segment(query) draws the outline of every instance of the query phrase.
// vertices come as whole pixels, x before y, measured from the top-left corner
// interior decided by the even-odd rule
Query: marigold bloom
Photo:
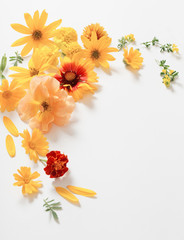
[[[67,166],[66,166],[68,162],[68,158],[67,155],[61,154],[60,151],[51,151],[46,155],[48,160],[47,161],[47,165],[44,169],[47,175],[50,175],[50,178],[57,178],[63,176],[68,170]]]
[[[33,77],[38,76],[42,76],[47,75],[49,74],[44,72],[47,70],[55,68],[53,67],[55,66],[51,65],[52,61],[52,59],[49,59],[44,53],[44,55],[39,52],[41,51],[37,49],[32,56],[28,64],[28,69],[21,67],[13,66],[15,67],[10,67],[10,70],[12,70],[16,72],[18,72],[10,75],[8,76],[16,79],[19,84],[24,86],[25,88],[29,88],[30,81]]]
[[[29,121],[29,124],[32,129],[37,128],[44,132],[48,132],[51,127],[53,123],[59,126],[62,126],[68,122],[74,109],[75,105],[73,98],[67,95],[69,94],[65,90],[61,90],[59,82],[54,78],[47,76],[43,77],[35,77],[31,80],[30,84],[30,88],[27,92],[24,98],[22,98],[18,106],[18,112],[20,116],[23,121]]]
[[[0,108],[1,112],[4,112],[6,110],[9,112],[15,110],[21,98],[23,98],[26,92],[25,91],[21,85],[20,87],[20,83],[19,85],[16,80],[14,80],[9,84],[8,80],[4,79],[2,81],[2,85],[0,85]]]
[[[70,43],[63,43],[63,44],[61,49],[63,54],[67,57],[71,58],[77,53],[82,51],[82,49],[78,42],[72,42]]]
[[[77,33],[73,28],[69,27],[63,27],[55,31],[54,40],[54,41],[59,49],[62,49],[63,42],[67,44],[71,43],[72,42],[76,42],[78,38]]]
[[[128,53],[128,48],[124,49],[126,48],[122,49],[124,50],[124,55],[123,53],[125,65],[126,64],[130,66],[134,69],[140,69],[141,65],[142,67],[143,58],[141,56],[141,52],[140,54],[139,50],[135,49],[134,51],[133,47],[131,47],[129,52]]]
[[[48,14],[44,10],[39,17],[39,11],[37,10],[34,14],[33,19],[29,13],[25,13],[24,16],[26,23],[28,27],[23,26],[25,25],[17,24],[11,24],[11,27],[18,32],[25,34],[29,35],[28,36],[21,38],[13,43],[12,45],[13,47],[22,45],[26,44],[22,50],[21,53],[22,56],[26,56],[32,49],[39,48],[42,46],[49,46],[49,47],[54,45],[54,41],[48,40],[53,37],[54,37],[56,28],[60,25],[62,20],[61,19],[56,21],[52,23],[47,26],[45,26],[45,24],[47,20]]]
[[[113,61],[116,59],[111,55],[108,53],[113,52],[118,52],[118,49],[110,47],[109,47],[111,43],[112,39],[108,37],[104,36],[99,39],[97,39],[97,36],[95,32],[92,32],[91,40],[83,36],[81,36],[81,38],[86,49],[84,51],[83,49],[84,57],[94,65],[97,67],[101,66],[100,65],[105,68],[109,68],[109,63],[106,61]]]
[[[12,185],[17,186],[22,186],[22,193],[24,194],[28,193],[27,194],[37,193],[39,188],[42,186],[41,181],[35,181],[33,180],[37,178],[41,175],[37,172],[31,173],[31,168],[29,167],[21,167],[19,171],[19,169],[17,170],[19,174],[13,174],[14,177],[17,182],[16,182]]]
[[[60,82],[60,87],[61,89],[65,89],[68,93],[70,95],[77,101],[82,98],[85,94],[90,93],[94,93],[95,89],[96,91],[96,86],[93,84],[97,82],[97,76],[95,72],[93,70],[93,64],[89,63],[80,57],[80,54],[75,54],[72,59],[65,57],[61,59],[61,63],[60,74],[56,74],[54,77]]]
[[[83,36],[89,39],[90,40],[91,40],[92,34],[92,32],[95,32],[97,37],[97,39],[99,39],[104,36],[108,37],[108,35],[106,31],[104,29],[104,27],[103,27],[98,23],[94,24],[92,24],[85,27],[83,31]]]
[[[32,137],[30,134],[28,130],[27,129],[22,132],[24,133],[20,133],[20,136],[23,138],[22,143],[22,147],[24,147],[26,151],[26,154],[29,154],[30,159],[34,161],[35,163],[39,160],[39,156],[46,156],[49,150],[49,144],[47,140],[44,136],[40,130],[35,128],[32,132]]]

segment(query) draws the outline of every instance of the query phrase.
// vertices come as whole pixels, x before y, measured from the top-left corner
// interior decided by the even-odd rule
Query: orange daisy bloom
[[[92,24],[85,27],[83,31],[83,36],[89,39],[90,40],[91,40],[92,34],[92,32],[95,32],[97,36],[97,39],[99,39],[104,36],[108,37],[108,35],[106,31],[104,29],[104,27],[103,27],[98,23],[94,24]]]
[[[22,56],[26,56],[32,49],[39,48],[44,45],[51,46],[55,45],[55,43],[48,39],[54,37],[54,32],[59,25],[60,25],[62,20],[61,19],[54,22],[45,27],[45,25],[48,15],[44,10],[39,17],[39,12],[38,10],[34,13],[33,17],[33,19],[29,13],[25,13],[24,16],[27,26],[27,27],[23,25],[19,24],[11,24],[11,27],[18,32],[29,35],[27,36],[19,39],[12,44],[12,47],[18,46],[26,44],[22,50],[21,53]]]
[[[71,95],[74,99],[76,101],[77,101],[82,98],[84,94],[89,93],[93,93],[97,89],[94,83],[98,82],[97,79],[97,75],[93,70],[94,67],[93,64],[86,61],[82,58],[80,53],[73,55],[72,59],[65,57],[61,60],[61,68],[59,69],[60,73],[61,74],[57,74],[54,76],[60,83],[60,88],[66,90],[70,96]]]
[[[124,55],[123,53],[124,59],[125,60],[123,60],[126,65],[128,65],[134,69],[138,69],[137,70],[141,68],[142,67],[143,59],[141,56],[141,52],[140,54],[139,50],[135,49],[135,51],[132,46],[128,52],[128,48],[124,48],[123,51],[124,49]]]

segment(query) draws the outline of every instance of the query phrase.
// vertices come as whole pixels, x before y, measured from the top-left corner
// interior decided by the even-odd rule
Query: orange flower
[[[30,84],[30,88],[26,94],[24,98],[22,98],[18,106],[18,112],[22,120],[26,121],[27,119],[29,122],[29,124],[32,129],[37,128],[44,132],[48,132],[51,127],[52,123],[53,123],[59,126],[66,124],[69,120],[74,109],[75,105],[73,98],[70,96],[68,94],[65,90],[61,90],[59,82],[54,78],[47,76],[43,77],[35,77],[31,80]]]

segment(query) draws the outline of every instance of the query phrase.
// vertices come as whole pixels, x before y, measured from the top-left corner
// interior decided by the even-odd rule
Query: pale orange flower
[[[60,89],[60,85],[58,81],[54,78],[47,76],[41,76],[39,77],[35,77],[31,80],[30,84],[30,88],[26,94],[21,100],[18,106],[18,112],[20,116],[23,121],[29,121],[29,124],[32,129],[37,128],[44,132],[48,132],[51,127],[52,123],[53,123],[59,126],[62,126],[68,122],[75,107],[75,103],[73,97],[69,96],[66,90]]]

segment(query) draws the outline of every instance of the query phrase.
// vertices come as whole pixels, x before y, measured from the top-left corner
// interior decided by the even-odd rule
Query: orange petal
[[[28,41],[32,39],[31,36],[27,36],[22,38],[21,38],[15,41],[11,46],[13,47],[23,45],[28,42],[30,42]]]
[[[79,202],[78,198],[77,198],[70,192],[66,189],[61,187],[55,187],[57,193],[67,200],[68,200],[74,203],[78,203]]]
[[[96,194],[96,192],[92,191],[92,190],[79,187],[68,185],[67,188],[72,192],[76,194],[88,197],[95,196]]]
[[[46,32],[54,30],[61,24],[62,20],[60,20],[62,19],[58,20],[50,24],[44,28],[45,33]]]
[[[15,31],[25,34],[31,34],[31,30],[23,25],[21,24],[11,24],[11,26]]]
[[[14,124],[11,120],[12,119],[7,118],[9,117],[4,116],[3,118],[3,122],[8,131],[14,136],[17,137],[19,136],[19,134],[18,130]]]
[[[10,157],[14,157],[16,152],[15,147],[15,145],[13,139],[10,135],[7,135],[6,140],[6,147],[7,151],[10,156]]]
[[[32,41],[28,43],[27,43],[24,47],[21,52],[21,56],[23,57],[27,55],[32,49],[33,48],[33,44]]]

